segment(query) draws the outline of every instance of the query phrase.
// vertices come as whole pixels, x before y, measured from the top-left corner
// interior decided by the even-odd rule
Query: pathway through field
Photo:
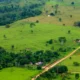
[[[58,64],[65,60],[66,59],[70,57],[74,54],[75,54],[76,51],[80,49],[80,47],[79,47],[76,49],[68,55],[63,58],[59,60],[54,63],[53,63],[50,65],[44,68],[44,70],[33,78],[32,79],[32,80],[36,80],[39,76],[46,72],[57,65]]]

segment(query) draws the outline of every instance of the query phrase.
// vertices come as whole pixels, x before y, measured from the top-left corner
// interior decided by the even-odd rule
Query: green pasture
[[[29,70],[25,68],[19,68],[14,67],[10,68],[6,68],[0,71],[0,80],[31,80],[32,77],[39,73],[39,71],[37,70]]]
[[[72,59],[69,58],[64,61],[61,63],[59,64],[62,65],[66,65],[68,68],[69,72],[80,72],[80,66],[74,66],[74,62],[76,62],[80,63],[80,50],[78,51],[76,51],[78,52],[74,54],[71,58]]]
[[[42,24],[38,23],[40,24],[35,24],[35,27],[34,25],[32,29],[30,26],[31,25],[26,22],[19,22],[19,21],[15,23],[10,25],[11,26],[10,28],[0,27],[0,46],[4,47],[6,50],[11,51],[12,51],[11,47],[13,45],[14,45],[14,49],[13,51],[17,51],[19,52],[20,50],[29,49],[34,51],[35,50],[47,50],[52,49],[50,48],[54,46],[55,49],[58,49],[60,47],[66,47],[64,48],[69,47],[76,47],[80,44],[75,43],[74,40],[78,38],[80,38],[80,28],[76,27],[66,26],[59,26],[51,24]],[[62,46],[61,46],[59,41],[58,40],[59,37],[66,37],[66,41],[67,40],[65,44]],[[51,45],[46,46],[46,41],[50,40],[51,39],[58,41],[55,43],[55,42]],[[71,30],[71,34],[68,34],[68,30]],[[7,38],[4,38],[4,34],[6,37]],[[33,33],[31,32],[33,29]]]

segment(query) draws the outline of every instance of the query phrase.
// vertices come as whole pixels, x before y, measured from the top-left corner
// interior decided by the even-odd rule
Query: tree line
[[[54,52],[52,51],[48,51],[50,50],[44,51],[42,50],[34,52],[28,51],[24,51],[17,53],[16,54],[11,52],[7,52],[4,48],[0,47],[0,69],[4,69],[3,68],[16,66],[17,68],[17,66],[20,67],[24,67],[26,65],[30,64],[34,65],[39,62],[44,63],[40,65],[36,65],[39,66],[45,65],[43,64],[50,62],[53,58],[53,60],[57,59],[60,55],[59,53],[55,51]]]

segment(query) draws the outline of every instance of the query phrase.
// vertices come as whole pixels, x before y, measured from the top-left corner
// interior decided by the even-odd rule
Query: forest
[[[36,64],[37,63],[36,67],[37,65],[37,69],[41,69],[42,65],[43,65],[51,61],[53,57],[53,60],[55,60],[61,55],[57,52],[47,51],[44,52],[43,50],[34,52],[34,53],[30,51],[24,51],[17,53],[16,54],[11,52],[7,52],[4,48],[0,47],[0,69],[7,68],[8,67],[12,67],[16,66],[17,67],[25,67],[25,65],[33,64],[31,66]]]
[[[0,0],[0,25],[4,25],[9,24],[17,20],[18,20],[30,17],[36,16],[41,14],[42,12],[41,7],[45,4],[46,0],[33,0],[35,1],[29,0],[22,0],[24,1],[18,0]]]

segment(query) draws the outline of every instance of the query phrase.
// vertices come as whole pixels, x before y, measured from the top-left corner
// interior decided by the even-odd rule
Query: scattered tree
[[[66,38],[64,37],[59,37],[58,39],[62,46],[66,41]]]
[[[4,27],[9,28],[10,28],[10,25],[8,24]]]
[[[54,69],[55,72],[58,73],[62,74],[63,73],[67,73],[68,71],[68,70],[67,66],[63,65],[61,66],[56,66]]]
[[[79,74],[77,72],[75,75],[75,79],[79,79]]]

